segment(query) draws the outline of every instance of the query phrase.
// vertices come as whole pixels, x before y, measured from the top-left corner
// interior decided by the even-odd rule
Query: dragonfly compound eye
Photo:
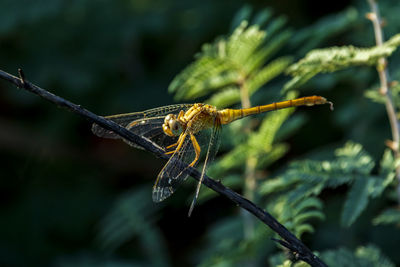
[[[169,136],[176,136],[180,134],[181,130],[181,126],[177,120],[176,121],[176,116],[173,114],[169,114],[165,117],[163,126],[162,126],[164,133],[168,135]]]
[[[182,128],[179,122],[175,119],[171,119],[169,122],[169,127],[171,131],[173,134],[173,135],[177,136],[178,135],[182,132]]]

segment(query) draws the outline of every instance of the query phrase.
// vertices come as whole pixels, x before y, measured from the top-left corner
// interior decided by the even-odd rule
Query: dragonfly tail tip
[[[333,102],[329,101],[326,102],[330,105],[330,110],[333,111],[334,109],[334,107]]]

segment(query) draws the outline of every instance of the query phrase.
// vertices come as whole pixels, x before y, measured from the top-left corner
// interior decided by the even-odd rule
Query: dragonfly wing
[[[190,217],[197,199],[203,179],[207,169],[209,163],[213,161],[214,158],[218,151],[220,142],[221,124],[221,123],[218,117],[214,117],[214,125],[212,129],[211,130],[211,134],[209,138],[208,146],[207,151],[205,157],[204,164],[202,169],[201,176],[196,189],[195,197],[194,197],[189,210],[188,216]]]
[[[186,178],[188,176],[185,171],[188,167],[186,166],[194,161],[196,154],[190,137],[190,133],[186,131],[184,140],[181,140],[182,144],[182,148],[178,151],[175,151],[158,176],[155,184],[153,188],[153,202],[161,202],[175,192],[178,187]],[[194,135],[201,149],[201,157],[206,159],[203,169],[204,173],[208,163],[212,161],[218,149],[219,142],[220,124],[216,117],[214,120],[214,125],[210,128],[201,130]],[[194,168],[198,164],[199,160],[194,164]]]
[[[190,163],[194,160],[195,154],[192,143],[190,139],[190,134],[184,133],[185,137],[181,140],[182,144],[181,148],[177,151],[175,151],[159,174],[153,188],[153,192],[152,196],[154,202],[160,202],[162,201],[174,193],[181,183],[185,180],[188,175],[185,171]]]
[[[181,110],[185,111],[190,108],[193,104],[178,104],[176,105],[172,105],[155,108],[140,112],[129,113],[107,116],[105,118],[113,121],[123,127],[126,127],[133,122],[138,120],[147,119],[155,117],[164,117],[169,114],[178,114]],[[120,136],[112,131],[104,128],[94,123],[92,126],[92,132],[99,137],[116,139],[120,139]]]
[[[164,133],[162,129],[162,125],[164,122],[164,115],[159,117],[145,118],[133,122],[129,124],[126,128],[136,134],[152,142],[161,149],[165,150],[165,147],[169,146],[177,142],[178,137],[173,136],[173,137],[169,136]],[[125,139],[121,139],[133,147],[142,148],[136,144]]]

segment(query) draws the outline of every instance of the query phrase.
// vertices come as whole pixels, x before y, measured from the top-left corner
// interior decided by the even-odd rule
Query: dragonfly
[[[220,110],[211,105],[200,103],[171,105],[150,109],[145,111],[107,116],[105,118],[114,122],[140,136],[150,141],[165,152],[170,158],[158,175],[153,187],[152,198],[154,202],[161,202],[173,194],[179,186],[188,176],[187,168],[197,166],[201,158],[204,158],[204,162],[193,200],[189,210],[189,217],[192,211],[198,196],[208,164],[212,161],[218,150],[221,126],[242,118],[252,115],[285,108],[301,106],[310,106],[326,104],[333,110],[333,103],[320,96],[309,96],[305,97],[242,109],[224,109]],[[99,137],[117,139],[121,139],[134,147],[143,149],[142,147],[121,137],[117,134],[98,125],[93,123],[92,132]]]

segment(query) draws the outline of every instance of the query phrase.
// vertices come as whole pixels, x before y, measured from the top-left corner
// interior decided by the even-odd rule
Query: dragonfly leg
[[[170,145],[164,148],[169,149],[178,145],[178,142],[175,143]]]
[[[128,129],[130,129],[134,126],[140,122],[141,121],[136,121],[138,120],[134,121],[130,123],[125,127]]]
[[[177,115],[178,120],[183,121],[183,119],[185,112],[182,110],[181,110],[178,115],[178,117]]]
[[[199,160],[201,149],[194,135],[192,134],[190,134],[190,136],[195,152],[195,158],[192,163],[189,164],[189,166],[193,167],[198,160]]]
[[[165,153],[166,155],[175,153],[176,152],[180,150],[184,142],[183,141],[185,138],[187,134],[188,133],[182,133],[178,140],[176,144],[177,144],[177,145],[176,149],[173,150]]]
[[[165,149],[169,149],[174,147],[178,145],[179,143],[181,147],[182,145],[182,139],[187,135],[182,133],[178,139],[179,140],[175,143],[166,147],[165,148]],[[172,154],[181,148],[179,146],[179,149],[177,148],[175,149],[164,153],[167,154],[165,155]]]

